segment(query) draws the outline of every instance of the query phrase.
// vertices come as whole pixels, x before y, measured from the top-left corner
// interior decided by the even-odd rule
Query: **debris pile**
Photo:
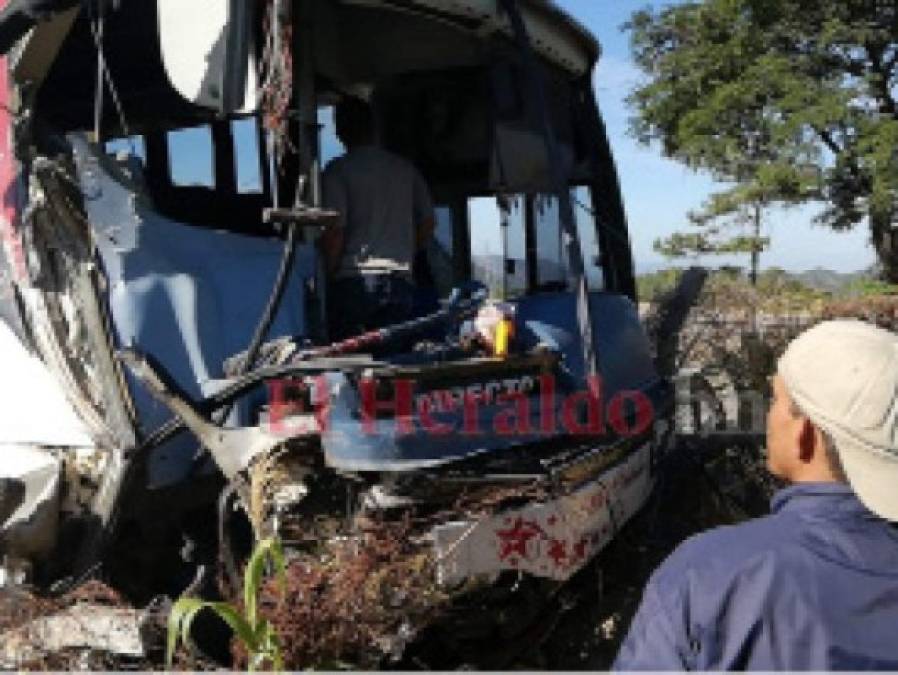
[[[150,655],[156,642],[161,643],[164,634],[153,628],[149,613],[134,609],[113,589],[97,581],[90,581],[58,599],[41,598],[22,588],[7,587],[0,590],[0,666],[4,669],[37,670],[116,670],[154,667]]]
[[[260,612],[271,621],[280,636],[286,668],[335,667],[344,663],[363,668],[375,668],[383,657],[399,658],[407,642],[416,635],[420,627],[434,618],[449,598],[435,584],[431,547],[419,537],[410,519],[397,522],[371,521],[359,524],[359,529],[351,535],[329,539],[315,550],[296,557],[288,564],[284,596],[276,580],[270,579],[261,591]],[[246,655],[235,645],[235,667],[246,667]]]
[[[260,591],[259,612],[272,623],[280,638],[286,669],[352,667],[366,669],[407,662],[406,647],[418,638],[421,631],[459,614],[459,597],[467,602],[494,579],[468,579],[460,587],[442,587],[431,532],[436,523],[451,521],[473,521],[526,500],[546,498],[545,487],[528,482],[516,486],[487,484],[463,489],[437,507],[432,501],[395,509],[362,511],[349,521],[338,513],[295,521],[286,530],[294,535],[287,567],[285,594],[275,578],[267,580]],[[236,640],[233,649],[235,668],[247,666],[247,654]],[[471,623],[474,614],[466,614],[464,619]],[[490,620],[502,621],[498,614]]]

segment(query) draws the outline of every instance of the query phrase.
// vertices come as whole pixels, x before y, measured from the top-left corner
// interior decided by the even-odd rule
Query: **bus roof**
[[[535,49],[541,56],[574,74],[583,74],[590,71],[600,56],[601,49],[597,40],[589,30],[551,0],[520,0],[521,12]],[[495,32],[511,34],[510,22],[502,10],[499,0],[340,0],[345,4],[417,12],[434,16],[481,34]]]

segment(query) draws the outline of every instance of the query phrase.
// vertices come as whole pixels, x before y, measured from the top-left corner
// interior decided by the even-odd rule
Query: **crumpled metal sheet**
[[[69,136],[97,249],[107,281],[112,330],[118,345],[132,346],[156,357],[183,391],[195,401],[214,393],[226,358],[245,349],[269,295],[284,245],[279,239],[249,236],[197,227],[165,218],[153,209],[142,176],[141,162],[135,157],[110,158],[79,134]],[[314,246],[300,245],[284,296],[292,300],[283,303],[271,327],[271,337],[306,335],[305,282],[316,270]],[[150,456],[148,478],[152,487],[162,487],[184,479],[191,469],[197,442],[187,434],[158,447]],[[140,386],[132,385],[131,389],[141,426],[148,431],[167,422],[171,413]]]
[[[26,558],[46,553],[51,550],[55,543],[59,512],[59,500],[61,480],[60,461],[46,450],[27,446],[0,445],[0,481],[12,485],[19,483],[25,486],[19,504],[5,520],[0,522],[0,550],[10,556]]]
[[[0,481],[0,523],[5,522],[12,514],[16,512],[25,500],[26,486],[22,480],[15,478],[2,478]]]
[[[140,658],[144,656],[144,649],[140,634],[140,611],[135,609],[110,607],[91,604],[79,604],[54,615],[37,619],[26,625],[0,635],[0,669],[15,669],[26,663],[63,650],[77,648],[99,650],[122,656]]]
[[[466,579],[492,575],[504,570],[512,570],[561,581],[569,579],[611,541],[625,522],[637,512],[650,495],[654,482],[650,469],[651,447],[647,444],[623,461],[572,493],[544,503],[535,503],[478,520],[453,522],[438,526],[432,532],[437,562],[437,579],[440,584],[453,585]]]

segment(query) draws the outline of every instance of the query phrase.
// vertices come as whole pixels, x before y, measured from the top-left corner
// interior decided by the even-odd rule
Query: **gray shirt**
[[[423,178],[413,165],[404,159],[378,147],[369,145],[356,148],[329,163],[323,173],[323,200],[325,205],[340,212],[339,224],[344,230],[344,248],[337,272],[338,276],[394,271],[410,273],[415,253],[416,229],[421,222],[433,217],[433,207],[428,188]]]

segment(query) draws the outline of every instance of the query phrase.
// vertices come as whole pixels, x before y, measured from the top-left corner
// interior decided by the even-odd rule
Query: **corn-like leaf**
[[[272,625],[267,620],[263,620],[258,627],[257,633],[259,641],[259,654],[265,658],[262,660],[270,660],[275,671],[283,671],[283,662],[280,649],[280,643]]]
[[[181,639],[184,644],[190,644],[190,629],[191,631],[193,621],[198,613],[205,607],[206,603],[202,601],[197,601],[196,604],[191,605],[185,612],[181,621]]]
[[[256,640],[260,650],[264,651],[267,650],[270,645],[273,632],[273,628],[267,620],[261,619],[256,628]]]
[[[216,613],[232,630],[249,651],[253,652],[258,650],[260,644],[255,635],[252,627],[245,617],[241,616],[237,609],[229,603],[219,602],[208,602],[205,606]]]
[[[264,664],[266,657],[264,653],[256,653],[251,655],[248,664],[248,672],[254,672],[260,668]]]
[[[286,561],[282,546],[279,540],[275,540],[274,545],[270,552],[276,578],[281,598],[286,597],[287,588]]]
[[[266,562],[270,558],[283,596],[286,592],[286,566],[282,549],[277,539],[266,539],[257,546],[247,564],[244,577],[244,593],[245,615],[241,615],[238,609],[229,603],[205,601],[194,598],[182,598],[175,603],[169,617],[166,662],[170,668],[179,637],[185,644],[189,642],[191,628],[196,615],[204,609],[212,610],[228,625],[249,653],[249,669],[254,670],[269,660],[276,670],[283,670],[283,663],[278,638],[268,620],[259,619],[257,609],[257,596],[262,584]]]
[[[167,652],[166,661],[170,666],[177,643],[179,632],[182,642],[188,643],[193,621],[198,613],[205,609],[211,610],[228,625],[250,652],[256,652],[259,648],[259,644],[250,625],[231,604],[220,602],[210,602],[192,598],[182,598],[176,602],[172,609],[169,619]]]
[[[246,567],[244,578],[244,602],[246,618],[250,625],[255,627],[257,623],[257,596],[261,586],[266,562],[269,557],[272,561],[282,593],[285,593],[285,562],[281,545],[277,539],[270,538],[260,542],[256,547]]]
[[[168,628],[166,656],[166,665],[171,668],[172,661],[177,645],[179,633],[183,633],[182,628],[186,623],[188,630],[185,632],[189,633],[189,622],[195,614],[203,605],[203,601],[192,598],[180,598],[172,607],[168,621]]]
[[[272,627],[270,627],[270,636],[269,638],[271,658],[273,663],[274,670],[278,672],[283,672],[284,668],[280,642],[278,635],[274,631]]]

